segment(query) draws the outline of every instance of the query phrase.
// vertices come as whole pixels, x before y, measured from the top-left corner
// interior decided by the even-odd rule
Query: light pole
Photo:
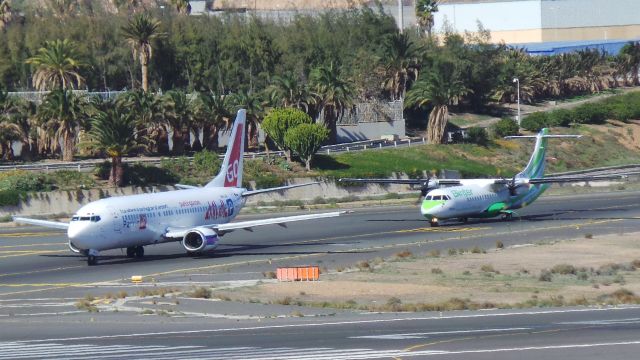
[[[518,127],[520,127],[521,119],[520,102],[520,98],[519,79],[517,78],[513,78],[513,83],[516,83],[517,85],[517,116],[516,120],[517,120]]]
[[[402,35],[403,31],[403,1],[401,0],[399,0],[397,1],[398,5],[398,21],[399,31]]]

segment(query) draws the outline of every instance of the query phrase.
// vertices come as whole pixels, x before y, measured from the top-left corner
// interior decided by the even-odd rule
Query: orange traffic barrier
[[[318,281],[320,273],[318,266],[307,266],[303,267],[295,267],[277,268],[277,273],[276,273],[278,281]]]

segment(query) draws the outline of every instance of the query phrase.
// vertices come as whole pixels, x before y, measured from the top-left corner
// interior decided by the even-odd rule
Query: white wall
[[[446,21],[452,26],[456,32],[473,31],[477,30],[477,22],[480,21],[486,29],[493,31],[502,31],[532,29],[540,29],[542,25],[541,14],[541,0],[529,0],[525,1],[506,1],[486,3],[468,4],[443,4],[439,5],[439,11],[435,13],[435,23],[434,27],[436,31],[441,31]]]

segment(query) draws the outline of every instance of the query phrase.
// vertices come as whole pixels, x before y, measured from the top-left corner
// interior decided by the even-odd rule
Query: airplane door
[[[108,209],[113,219],[112,224],[113,222],[113,230],[118,233],[122,232],[121,231],[122,225],[122,220],[120,216],[117,211],[113,208],[112,207],[108,207]]]

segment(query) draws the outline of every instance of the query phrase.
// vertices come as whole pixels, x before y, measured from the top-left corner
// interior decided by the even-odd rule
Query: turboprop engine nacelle
[[[183,247],[189,252],[203,252],[207,251],[212,250],[217,246],[218,238],[218,234],[212,229],[204,227],[198,227],[193,229],[186,233],[182,241]]]

